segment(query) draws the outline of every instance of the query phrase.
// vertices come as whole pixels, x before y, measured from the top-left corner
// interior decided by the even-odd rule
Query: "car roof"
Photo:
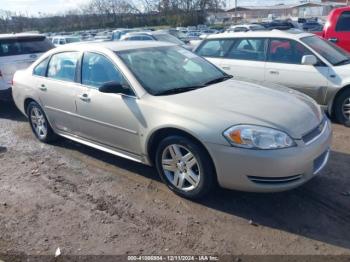
[[[0,34],[0,39],[15,39],[22,38],[39,37],[45,37],[45,36],[41,34],[29,33],[16,33],[12,34]]]
[[[148,48],[158,47],[171,46],[176,46],[175,44],[163,42],[155,41],[107,41],[105,42],[82,42],[65,45],[62,46],[55,49],[54,48],[55,53],[67,50],[72,50],[72,49],[84,51],[87,50],[96,49],[108,49],[114,52],[120,51],[124,51],[137,49]]]
[[[148,31],[132,32],[125,34],[129,36],[140,35],[166,35],[164,34],[168,35],[168,33],[164,31],[158,30],[160,31]]]
[[[313,36],[314,34],[304,32],[300,30],[278,30],[274,29],[276,30],[257,31],[239,32],[229,32],[213,35],[208,36],[207,39],[229,38],[240,38],[253,37],[264,38],[262,37],[269,38],[273,37],[280,38],[278,37],[283,38],[294,39],[296,40],[304,37]]]
[[[242,27],[256,26],[258,24],[240,24],[242,25],[237,25],[231,26],[231,28]]]
[[[53,38],[80,38],[78,36],[74,35],[56,35],[58,36],[53,36]]]

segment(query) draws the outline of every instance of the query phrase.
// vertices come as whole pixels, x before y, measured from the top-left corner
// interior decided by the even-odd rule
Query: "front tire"
[[[27,107],[27,113],[29,120],[30,125],[34,134],[41,142],[48,143],[55,141],[57,139],[57,135],[54,132],[50,125],[44,112],[40,106],[40,105],[35,102],[30,102],[28,106]]]
[[[343,92],[335,99],[334,104],[334,115],[337,121],[341,124],[345,125],[350,126],[350,89],[347,89]]]
[[[202,146],[188,138],[181,136],[171,136],[162,140],[159,145],[156,153],[156,157],[155,161],[158,173],[165,184],[175,193],[183,197],[191,199],[197,199],[202,197],[212,189],[215,183],[215,173],[213,164],[207,152],[202,147]]]

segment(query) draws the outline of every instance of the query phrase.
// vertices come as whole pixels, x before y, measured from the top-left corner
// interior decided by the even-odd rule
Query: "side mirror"
[[[313,55],[304,55],[302,58],[302,65],[311,65],[313,66],[317,64],[318,62],[317,58]]]
[[[125,93],[126,89],[126,88],[123,87],[123,85],[117,82],[115,82],[111,81],[113,82],[108,82],[102,85],[99,89],[100,92],[105,93],[114,93],[116,94],[121,93]]]

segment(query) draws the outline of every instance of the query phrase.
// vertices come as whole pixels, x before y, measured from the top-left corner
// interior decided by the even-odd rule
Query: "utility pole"
[[[234,12],[235,18],[235,23],[237,23],[237,19],[238,21],[237,16],[237,4],[238,0],[235,0],[235,14]],[[349,1],[350,0],[348,0],[348,1]]]

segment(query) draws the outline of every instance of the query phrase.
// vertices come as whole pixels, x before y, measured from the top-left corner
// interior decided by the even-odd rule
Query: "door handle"
[[[47,87],[43,84],[38,88],[42,91],[47,91]]]
[[[270,70],[269,73],[273,75],[279,75],[279,72],[274,70]]]
[[[222,66],[222,69],[225,70],[229,70],[232,69],[228,66]]]
[[[89,94],[83,94],[79,96],[80,100],[84,101],[85,102],[90,102],[91,100],[89,96],[87,95]]]
[[[328,40],[331,42],[336,43],[338,42],[338,38],[329,38]]]

